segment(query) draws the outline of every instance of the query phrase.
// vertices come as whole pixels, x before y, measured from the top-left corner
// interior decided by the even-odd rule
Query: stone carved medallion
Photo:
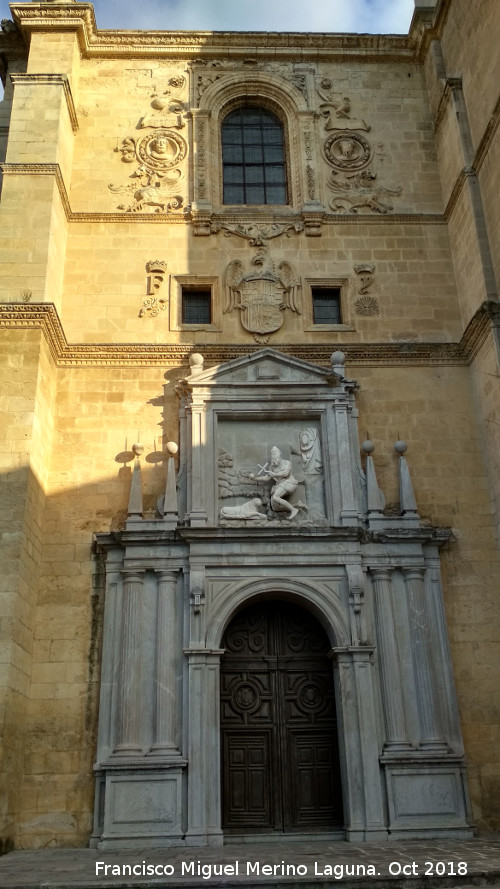
[[[368,165],[372,155],[371,145],[360,133],[347,132],[333,132],[325,141],[323,145],[323,154],[327,162],[332,166],[343,171],[357,171]]]
[[[153,133],[146,135],[137,140],[131,137],[124,139],[120,148],[114,150],[121,152],[123,162],[131,164],[135,161],[138,165],[129,178],[135,181],[119,186],[108,184],[109,191],[118,194],[129,194],[134,200],[129,204],[119,204],[118,209],[128,212],[167,212],[183,208],[184,198],[178,192],[179,186],[185,175],[178,166],[186,157],[188,149],[187,143],[180,134],[172,130],[158,129]]]
[[[160,172],[170,170],[177,166],[187,155],[187,143],[180,134],[171,130],[159,129],[137,141],[136,151],[139,161],[148,167]]]
[[[252,260],[253,269],[245,274],[242,263],[238,260],[232,261],[227,267],[225,276],[226,298],[224,313],[228,313],[236,308],[240,309],[242,326],[254,335],[255,340],[260,343],[267,343],[271,334],[281,328],[284,320],[283,310],[288,308],[296,313],[300,313],[296,300],[300,280],[289,262],[281,262],[276,272],[275,266],[265,251],[261,249]]]

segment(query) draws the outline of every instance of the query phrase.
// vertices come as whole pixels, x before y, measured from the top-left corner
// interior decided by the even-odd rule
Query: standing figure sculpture
[[[298,509],[284,499],[294,492],[299,484],[293,476],[291,462],[282,458],[281,453],[278,447],[274,446],[271,449],[271,460],[268,468],[263,468],[261,471],[267,475],[269,479],[274,480],[275,483],[271,490],[271,506],[276,512],[283,511],[289,511],[288,520],[293,518],[298,514]]]

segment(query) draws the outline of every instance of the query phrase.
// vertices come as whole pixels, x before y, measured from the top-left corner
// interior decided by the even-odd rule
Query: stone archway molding
[[[342,607],[340,588],[342,581],[338,581],[339,590],[337,599],[333,598],[331,589],[320,582],[308,583],[302,580],[290,579],[283,583],[275,577],[248,580],[244,579],[228,582],[227,586],[218,589],[217,594],[212,600],[211,616],[207,627],[206,644],[208,649],[219,649],[224,631],[237,612],[256,598],[291,598],[294,602],[310,611],[319,621],[325,630],[333,648],[342,648],[350,644],[349,628],[346,622]]]

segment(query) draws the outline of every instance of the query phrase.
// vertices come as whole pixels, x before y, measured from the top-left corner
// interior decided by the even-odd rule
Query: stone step
[[[0,857],[0,889],[130,889],[137,886],[146,889],[253,889],[260,887],[272,889],[331,889],[340,885],[344,889],[469,889],[473,886],[500,887],[500,836],[489,837],[475,840],[458,841],[426,841],[422,840],[355,844],[331,841],[292,841],[196,848],[131,849],[102,852],[94,849],[46,849],[38,851],[16,851]]]

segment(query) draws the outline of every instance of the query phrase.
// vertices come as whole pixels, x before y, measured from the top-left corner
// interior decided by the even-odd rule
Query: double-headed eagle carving
[[[265,251],[259,251],[252,259],[253,268],[246,275],[243,264],[240,260],[233,260],[227,267],[225,275],[225,298],[224,313],[228,313],[235,309],[240,309],[242,326],[254,335],[255,340],[260,343],[267,343],[271,334],[280,328],[284,322],[283,311],[287,308],[299,315],[298,294],[300,286],[300,279],[290,263],[282,260],[277,269]]]

